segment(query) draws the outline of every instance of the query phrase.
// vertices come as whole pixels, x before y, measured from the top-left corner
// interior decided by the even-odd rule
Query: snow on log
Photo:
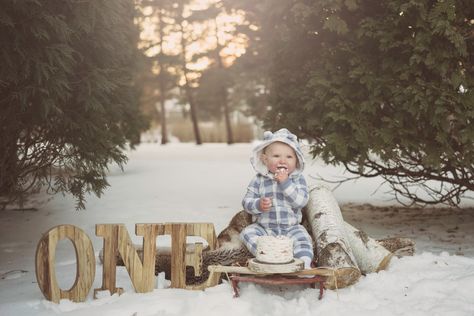
[[[303,210],[309,222],[311,230],[310,234],[313,236],[316,247],[315,257],[318,267],[328,267],[336,269],[336,275],[327,279],[326,288],[340,288],[348,286],[355,283],[359,278],[361,273],[358,267],[348,239],[344,221],[337,202],[329,189],[323,186],[319,186],[311,189],[309,201],[307,205]]]
[[[386,268],[393,254],[364,232],[357,229],[345,221],[345,227],[349,243],[359,268],[362,274],[377,272]]]

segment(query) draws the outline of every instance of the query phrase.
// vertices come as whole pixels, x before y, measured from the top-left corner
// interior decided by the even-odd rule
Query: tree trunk
[[[230,114],[228,101],[227,88],[227,80],[222,80],[220,83],[220,97],[223,110],[225,125],[226,125],[227,143],[232,145],[234,142],[231,124],[230,119]],[[215,19],[214,23],[215,27],[216,49],[216,58],[219,71],[220,74],[225,74],[226,70],[223,63],[222,59],[220,55],[222,48],[219,41],[219,35],[218,37],[219,32],[217,20]]]
[[[197,146],[202,144],[198,123],[196,107],[190,85],[189,87],[186,79],[186,85],[185,89],[188,102],[190,106],[191,120],[192,120],[193,128],[194,133]]]
[[[318,187],[311,190],[309,202],[303,211],[306,213],[306,217],[309,221],[311,228],[310,234],[313,236],[316,247],[315,256],[316,262],[318,267],[328,267],[336,269],[336,274],[335,278],[329,278],[325,285],[329,288],[341,288],[355,283],[359,278],[361,274],[349,243],[343,218],[338,205],[331,192],[326,187]]]
[[[160,77],[160,98],[161,118],[161,123],[160,121],[161,127],[161,144],[164,145],[168,143],[167,123],[166,116],[165,101],[164,90],[162,82],[162,79]]]
[[[196,106],[192,92],[192,88],[188,78],[188,73],[186,57],[187,50],[186,48],[187,42],[186,44],[185,33],[183,23],[184,20],[181,20],[179,23],[181,34],[181,52],[182,56],[181,60],[182,60],[181,64],[183,73],[184,81],[185,81],[184,86],[185,91],[187,100],[190,106],[191,119],[192,121],[196,144],[201,145],[202,143],[198,124],[197,111]]]
[[[163,42],[164,34],[163,30],[162,11],[160,8],[158,17],[159,23],[159,31],[160,47],[160,51],[158,57],[159,63],[161,68],[159,76],[160,103],[161,115],[161,144],[163,145],[168,143],[167,122],[166,117],[166,113],[165,104],[166,98],[165,91],[166,91],[164,63],[164,59],[163,46]]]
[[[226,128],[227,138],[227,142],[229,145],[234,143],[234,142],[231,123],[230,118],[229,107],[227,97],[227,88],[224,86],[222,86],[221,91],[221,97],[224,110],[224,115]]]

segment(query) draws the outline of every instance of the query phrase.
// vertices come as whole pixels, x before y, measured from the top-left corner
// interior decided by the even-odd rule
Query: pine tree
[[[0,157],[0,195],[14,199],[31,187],[46,185],[50,192],[70,192],[77,198],[77,208],[84,208],[85,193],[90,192],[100,195],[108,184],[105,173],[110,163],[124,164],[127,159],[123,151],[127,145],[137,143],[143,123],[137,109],[137,95],[133,79],[137,34],[133,21],[135,12],[133,2],[127,0],[111,1],[64,1],[56,0],[26,1],[3,1],[0,13],[0,53],[2,60],[0,71],[0,145],[2,149]]]
[[[364,1],[350,0],[312,2],[298,0],[284,3],[285,8],[272,17],[278,28],[273,42],[272,109],[267,118],[267,127],[285,126],[302,136],[314,140],[311,147],[314,156],[321,156],[327,163],[341,163],[353,174],[366,177],[382,176],[391,186],[397,198],[404,196],[416,202],[458,204],[465,191],[474,191],[474,100],[473,96],[474,76],[473,58],[474,54],[474,7],[470,1],[456,0],[431,1],[425,0]]]

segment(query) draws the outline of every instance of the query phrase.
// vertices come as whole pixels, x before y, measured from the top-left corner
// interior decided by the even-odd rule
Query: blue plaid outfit
[[[294,258],[306,258],[306,260],[312,260],[313,256],[313,251],[312,240],[305,228],[301,225],[302,215],[301,209],[308,203],[308,188],[304,177],[301,173],[304,166],[304,161],[301,150],[296,142],[296,136],[288,137],[287,134],[281,135],[281,131],[289,133],[285,128],[271,135],[271,138],[259,146],[254,151],[254,156],[252,160],[252,164],[257,171],[257,175],[253,178],[248,187],[242,202],[245,211],[253,215],[254,223],[246,227],[240,234],[241,239],[250,252],[255,256],[256,254],[256,241],[259,236],[270,235],[274,236],[281,235],[288,236],[294,240]],[[275,141],[280,141],[286,143],[292,147],[295,151],[299,160],[299,168],[292,173],[286,181],[279,184],[261,163],[259,156],[265,147]],[[270,211],[262,212],[259,208],[261,197],[267,197],[272,199],[272,205]]]

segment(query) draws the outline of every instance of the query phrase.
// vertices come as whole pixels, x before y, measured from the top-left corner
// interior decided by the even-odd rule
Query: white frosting
[[[285,236],[260,236],[257,240],[257,244],[256,259],[261,262],[266,263],[287,263],[293,261],[293,240]]]

